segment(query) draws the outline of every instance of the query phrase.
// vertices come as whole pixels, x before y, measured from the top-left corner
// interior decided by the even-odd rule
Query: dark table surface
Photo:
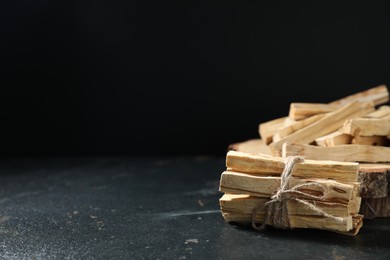
[[[277,230],[270,228],[262,234],[249,228],[225,223],[219,211],[218,199],[222,194],[218,192],[219,177],[224,168],[224,158],[203,157],[162,159],[152,158],[122,158],[111,158],[1,159],[0,167],[0,259],[300,259],[305,258],[328,259],[390,259],[390,219],[378,219],[365,222],[358,236],[354,237],[345,236],[327,231],[298,229],[294,230]]]

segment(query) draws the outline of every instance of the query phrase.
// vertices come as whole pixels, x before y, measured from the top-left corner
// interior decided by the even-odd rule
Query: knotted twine
[[[303,157],[299,156],[288,156],[285,161],[285,167],[281,176],[281,181],[280,186],[275,194],[271,198],[271,200],[254,208],[252,215],[252,227],[258,230],[263,230],[267,224],[268,224],[280,229],[287,229],[291,228],[290,223],[290,215],[288,211],[287,202],[290,201],[295,201],[312,210],[314,214],[320,216],[328,218],[338,223],[343,223],[344,219],[341,217],[336,217],[325,212],[317,206],[315,201],[323,201],[327,199],[328,193],[318,182],[311,182],[297,185],[291,188],[290,187],[290,180],[295,163],[296,164],[304,161]],[[263,209],[264,206],[265,210],[265,216],[263,224],[259,226],[256,223],[256,216],[259,210]],[[318,188],[323,195],[313,195],[300,190],[303,188]]]

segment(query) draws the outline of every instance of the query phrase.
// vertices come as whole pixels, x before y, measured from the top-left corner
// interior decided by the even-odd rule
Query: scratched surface
[[[159,159],[153,158],[89,158],[22,159],[1,159],[0,164],[0,259],[264,259],[300,259],[305,258],[328,259],[390,259],[390,220],[384,219],[365,221],[364,226],[357,237],[348,237],[325,231],[311,230],[295,230],[285,231],[269,229],[264,233],[259,233],[247,227],[225,224],[219,212],[218,199],[221,195],[218,191],[219,174],[224,170],[224,158],[197,157],[193,158]]]

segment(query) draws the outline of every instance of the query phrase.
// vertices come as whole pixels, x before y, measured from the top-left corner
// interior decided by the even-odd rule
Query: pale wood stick
[[[261,138],[267,145],[271,143],[272,141],[273,135],[284,125],[286,117],[282,117],[284,118],[279,118],[263,123],[259,124],[259,133],[261,137]]]
[[[249,195],[254,197],[265,198],[269,199],[270,198],[266,196],[266,194],[259,192],[253,192],[240,190],[232,188],[222,187],[220,190],[223,192],[230,194],[242,194]],[[355,197],[348,202],[348,203],[337,202],[333,202],[327,201],[330,203],[338,203],[347,205],[348,211],[349,212],[352,214],[358,213],[360,208],[362,198],[360,197]]]
[[[359,213],[361,205],[362,197],[358,196],[360,197],[353,197],[349,203],[348,204],[348,208],[349,212],[353,213],[351,214]]]
[[[246,141],[229,145],[228,150],[238,151],[246,153],[259,154],[264,154],[271,155],[271,152],[268,146],[260,139],[252,139]]]
[[[381,106],[376,110],[364,116],[364,117],[369,118],[381,118],[390,116],[390,106],[384,105],[382,106]]]
[[[327,160],[349,162],[369,162],[373,163],[382,162],[390,162],[390,147],[375,146],[361,145],[342,145],[331,147],[324,147],[309,145],[293,143],[285,143],[283,149],[283,157],[298,155],[302,156],[308,159],[319,160]]]
[[[365,163],[359,163],[359,169],[358,180],[361,184],[361,188],[360,195],[364,198],[379,198],[386,197],[389,191],[388,188],[388,177],[390,174],[390,164]]]
[[[297,121],[290,118],[291,117],[287,117],[286,116],[285,121],[283,125],[283,127],[287,127],[288,126],[296,123]]]
[[[344,106],[344,105],[355,101],[366,102],[372,102],[376,105],[384,104],[385,103],[389,101],[389,93],[387,87],[383,84],[376,87],[360,92],[351,95],[335,101],[328,103],[332,105]]]
[[[320,115],[315,115],[288,125],[281,128],[275,133],[273,137],[273,141],[276,142],[283,138],[284,138],[289,135],[319,120],[325,116],[325,114],[318,114]]]
[[[335,206],[335,203],[327,204],[324,202],[320,204],[324,206],[323,211],[327,210],[334,213],[339,213],[344,219],[343,223],[339,223],[327,218],[318,216],[318,213],[293,201],[288,201],[287,203],[289,211],[291,208],[290,221],[291,228],[311,228],[331,230],[335,231],[348,232],[354,228],[352,218],[353,217],[346,214],[347,209],[341,204]],[[223,217],[228,222],[251,222],[252,218],[252,212],[254,208],[262,205],[269,200],[244,195],[237,195],[225,194],[220,200],[220,204]],[[256,214],[256,221],[260,223],[264,221],[265,215],[265,208]]]
[[[342,133],[338,131],[336,131],[326,135],[315,139],[315,141],[318,146],[322,146],[326,147],[339,145],[344,144],[350,144],[352,141],[352,136],[347,134]]]
[[[255,191],[251,191],[234,188],[227,187],[223,186],[221,186],[219,191],[231,194],[243,194],[252,196],[256,197],[269,198],[270,195],[263,192]],[[360,194],[359,193],[358,189],[354,189],[352,193],[352,197],[350,201],[346,204],[347,206],[350,213],[358,213],[360,208],[362,198],[357,196],[356,194]],[[341,199],[340,202],[333,202],[336,203],[340,203],[345,204],[341,202]]]
[[[270,198],[277,190],[280,187],[281,177],[266,176],[256,176],[244,173],[226,171],[221,174],[220,185],[220,191],[225,193],[246,194],[254,196]],[[305,187],[302,191],[309,194],[317,196],[323,196],[321,188],[327,193],[327,197],[325,201],[330,202],[335,202],[348,204],[352,197],[356,196],[356,192],[359,188],[359,182],[351,183],[341,183],[333,180],[321,179],[312,179],[290,178],[290,187],[302,184],[316,182],[320,187],[312,186]]]
[[[342,126],[346,119],[350,118],[354,118],[362,116],[370,112],[374,109],[372,103],[366,103],[354,102],[348,104],[337,110],[328,114],[324,117],[310,125],[309,125],[278,141],[269,145],[274,156],[281,156],[282,145],[287,142],[297,142],[305,144],[308,144],[312,142],[317,138],[332,132],[338,129]]]
[[[293,119],[294,120],[300,120],[316,115],[331,112],[336,110],[340,107],[338,105],[334,105],[317,103],[291,103],[290,106],[289,114],[289,118]]]
[[[376,135],[381,136],[386,136],[390,135],[390,118],[361,118],[350,119],[346,121],[339,131],[343,133],[348,134],[355,136],[359,135],[364,136],[372,136]]]
[[[389,138],[388,140],[387,136],[375,136],[377,135],[371,136],[366,136],[356,135],[358,136],[354,136],[351,143],[354,144],[366,145],[381,146],[388,146],[389,144]]]
[[[341,162],[317,160],[305,160],[304,162],[296,164],[293,169],[292,174],[293,177],[309,178],[321,178],[330,179],[347,182],[356,182],[357,180],[359,163],[349,162]],[[280,157],[275,157],[258,154],[257,155],[242,153],[243,152],[228,151],[226,158],[226,167],[234,171],[255,174],[265,176],[280,176],[283,171],[285,166],[284,159]]]
[[[304,227],[300,226],[294,228],[309,228],[325,230],[349,236],[356,236],[360,230],[363,225],[363,215],[357,214],[358,215],[351,216],[352,220],[352,224],[353,228],[349,231],[339,231],[337,227],[335,228],[327,226],[329,221],[324,220],[324,218],[311,217],[307,217],[303,220],[301,219],[300,221],[304,221],[308,223],[311,223],[310,226],[306,226]],[[252,215],[248,213],[249,214],[235,213],[237,212],[221,211],[222,215],[226,222],[230,222],[243,224],[247,225],[251,223],[252,219]],[[264,221],[264,216],[256,215],[256,222],[261,223]],[[299,216],[294,216],[293,219],[299,219]],[[313,224],[314,223],[318,224],[317,225]],[[316,226],[318,225],[322,227]]]
[[[264,198],[260,198],[247,195],[243,194],[224,194],[220,199],[220,206],[224,211],[235,212],[235,211],[246,214],[250,214],[257,205],[263,205],[271,199]],[[315,205],[327,213],[337,217],[346,217],[351,216],[347,204],[338,203],[332,202],[326,202],[316,201]],[[287,202],[288,212],[293,215],[318,216],[318,212],[316,212],[302,204],[292,200]],[[259,211],[259,215],[264,215],[265,213],[264,209]]]

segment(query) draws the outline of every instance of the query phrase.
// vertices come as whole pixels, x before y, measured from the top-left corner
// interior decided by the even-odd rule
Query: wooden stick
[[[352,141],[352,136],[347,134],[344,134],[338,131],[336,131],[334,132],[329,134],[315,139],[316,144],[320,146],[328,147],[333,146],[344,144],[350,144]]]
[[[297,120],[294,120],[289,117],[287,117],[286,116],[285,121],[283,125],[283,127],[286,127],[291,125],[297,123]]]
[[[360,210],[361,205],[362,197],[358,196],[360,197],[353,197],[349,203],[348,204],[348,208],[349,212],[353,213],[354,214],[359,212]]]
[[[276,156],[280,156],[283,144],[287,142],[297,142],[305,144],[308,144],[312,142],[317,138],[332,132],[338,129],[342,126],[346,119],[359,117],[365,115],[373,110],[373,104],[365,103],[353,102],[337,110],[326,115],[326,116],[310,125],[297,131],[294,133],[278,141],[271,144],[270,146],[272,153]]]
[[[248,194],[253,196],[269,198],[275,193],[280,186],[281,177],[266,176],[268,177],[260,176],[256,176],[248,174],[228,171],[222,172],[220,183],[220,192],[239,194]],[[291,178],[290,183],[290,187],[306,183],[316,182],[321,188],[327,192],[326,202],[334,202],[348,204],[352,197],[357,195],[359,187],[359,182],[347,184],[325,179],[311,179]],[[309,194],[319,196],[323,195],[321,190],[319,187],[311,186],[304,188],[302,191]]]
[[[273,141],[276,142],[283,138],[284,138],[293,133],[319,120],[325,116],[327,114],[318,114],[320,115],[315,115],[311,117],[304,119],[283,127],[278,130],[274,135],[273,137]]]
[[[340,132],[351,135],[355,136],[359,135],[364,136],[372,136],[376,135],[381,136],[386,136],[390,135],[390,119],[385,117],[386,118],[378,118],[380,119],[372,118],[359,118],[351,119],[347,120],[343,126],[341,127]]]
[[[288,202],[288,209],[291,209],[290,218],[290,224],[292,228],[312,228],[329,230],[334,231],[347,232],[353,230],[355,227],[351,216],[345,216],[343,223],[338,223],[327,218],[318,216],[318,213],[304,207],[293,201]],[[267,200],[263,198],[258,198],[245,195],[237,195],[225,194],[220,200],[220,204],[223,217],[228,222],[251,222],[252,218],[252,212],[255,207],[263,205]],[[345,209],[340,209],[341,205],[321,203],[323,210],[335,213],[339,212],[341,215],[345,215]],[[264,221],[265,214],[265,210],[259,210],[258,214],[256,214],[256,221],[260,223]]]
[[[298,155],[302,156],[308,159],[319,160],[327,160],[349,162],[368,162],[372,163],[383,162],[390,162],[390,147],[375,146],[361,145],[342,145],[331,147],[324,147],[309,145],[293,143],[286,143],[283,148],[283,157],[289,156]]]
[[[276,119],[263,123],[259,124],[259,133],[261,137],[261,138],[267,145],[271,143],[273,135],[284,125],[286,117],[281,118]]]
[[[238,151],[240,152],[256,154],[264,154],[271,155],[271,152],[268,146],[260,139],[252,139],[246,141],[229,145],[228,150]]]
[[[293,119],[294,120],[300,120],[316,115],[331,112],[336,110],[340,107],[338,105],[334,105],[317,103],[291,103],[290,106],[289,114],[289,118]]]
[[[356,135],[358,136],[354,136],[351,142],[353,144],[367,145],[378,146],[388,146],[389,144],[389,138],[388,140],[387,136],[375,136],[377,135],[371,136],[364,136]]]
[[[390,116],[390,106],[384,105],[382,106],[381,106],[376,110],[370,113],[363,117],[370,118],[381,118]]]
[[[344,105],[355,101],[366,102],[372,102],[376,105],[384,104],[385,103],[389,101],[389,93],[387,87],[383,84],[365,91],[359,92],[335,101],[328,103],[332,105],[344,106]]]
[[[292,172],[292,176],[304,178],[321,178],[330,179],[347,182],[357,182],[359,163],[352,163],[317,160],[305,160],[304,162],[296,164]],[[241,172],[265,176],[280,176],[285,166],[284,159],[280,157],[275,157],[264,155],[255,155],[232,151],[228,151],[226,158],[226,167],[232,171]]]
[[[267,198],[263,198],[253,197],[248,195],[242,194],[224,194],[222,198],[220,198],[220,205],[223,210],[232,212],[237,211],[241,213],[248,214],[252,213],[253,209],[259,205],[263,205],[270,200]],[[331,202],[326,202],[316,201],[316,206],[321,208],[325,212],[334,216],[341,217],[347,217],[351,215],[346,204],[337,203]],[[290,214],[295,215],[318,216],[318,213],[301,204],[294,201],[288,201],[287,203],[288,209]],[[263,208],[259,213],[260,216],[266,214]]]

